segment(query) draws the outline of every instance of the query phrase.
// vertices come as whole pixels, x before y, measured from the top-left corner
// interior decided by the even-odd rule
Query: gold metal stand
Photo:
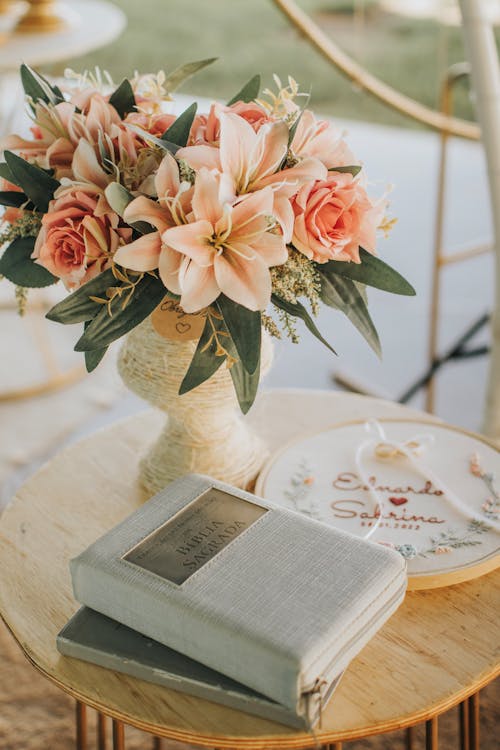
[[[65,12],[64,7],[61,3],[54,0],[28,0],[29,4],[29,8],[16,24],[15,33],[31,33],[56,32],[63,31],[69,27],[67,16]]]

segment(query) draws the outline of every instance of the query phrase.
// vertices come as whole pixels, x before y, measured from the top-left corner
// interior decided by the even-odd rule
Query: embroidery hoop
[[[434,570],[428,573],[409,574],[408,581],[408,590],[431,589],[461,583],[476,578],[500,567],[500,542],[498,548],[476,562],[466,562],[451,568]],[[277,461],[287,452],[309,439],[341,428],[358,425],[363,427],[370,418],[336,423],[322,429],[303,433],[286,444],[271,456],[264,466],[257,480],[255,490],[256,494],[276,502],[276,497],[272,497],[266,486],[270,474]],[[384,426],[394,424],[415,425],[415,431],[425,431],[425,429],[440,429],[457,433],[470,438],[476,442],[476,446],[471,446],[471,453],[478,448],[477,442],[484,444],[498,454],[500,450],[497,445],[482,436],[458,427],[448,425],[440,421],[399,417],[398,418],[382,417],[375,420]],[[374,506],[373,497],[369,494],[372,506]],[[380,541],[371,536],[370,541]],[[490,532],[496,535],[500,539],[498,532]],[[485,517],[485,524],[489,523]]]

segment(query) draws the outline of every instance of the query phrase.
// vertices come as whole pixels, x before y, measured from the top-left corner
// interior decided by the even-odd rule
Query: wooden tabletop
[[[162,416],[147,412],[105,429],[66,449],[24,484],[0,521],[0,613],[24,652],[35,667],[69,694],[109,715],[156,734],[207,747],[232,748],[295,748],[315,745],[314,738],[280,725],[57,654],[56,634],[78,607],[72,596],[68,560],[134,510],[143,500],[135,478],[139,457],[160,427]],[[348,668],[336,693],[326,708],[317,737],[323,743],[356,738],[417,723],[452,706],[489,682],[500,672],[498,653],[498,614],[500,603],[500,570],[473,581],[442,589],[409,593],[404,604]],[[299,433],[362,417],[424,416],[399,405],[355,395],[312,391],[271,391],[261,396],[250,417],[274,449]]]

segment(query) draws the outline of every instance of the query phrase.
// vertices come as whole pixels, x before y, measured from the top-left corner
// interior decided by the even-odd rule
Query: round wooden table
[[[326,708],[316,737],[277,724],[60,655],[56,649],[56,634],[78,607],[72,595],[68,560],[125,517],[144,500],[136,481],[138,459],[160,428],[162,416],[147,412],[105,429],[67,448],[24,484],[0,520],[0,614],[27,657],[43,675],[77,699],[77,747],[85,747],[85,705],[97,709],[101,715],[98,746],[104,748],[104,715],[113,717],[114,748],[124,748],[123,722],[155,734],[211,748],[243,748],[250,750],[311,747],[318,743],[326,745],[427,722],[427,750],[437,749],[437,715],[463,701],[462,734],[471,734],[470,750],[477,746],[477,700],[472,697],[498,674],[498,614],[500,602],[500,571],[449,588],[410,592],[403,605],[348,668],[337,691]],[[274,449],[301,432],[363,417],[426,416],[395,404],[352,394],[292,390],[264,392],[251,413],[251,419]]]

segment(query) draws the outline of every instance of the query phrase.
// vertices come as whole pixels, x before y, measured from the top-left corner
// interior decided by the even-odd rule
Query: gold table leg
[[[479,705],[479,693],[477,693],[468,698],[469,710],[469,750],[479,750],[480,745],[479,718],[480,720]]]
[[[162,750],[163,746],[163,741],[161,737],[154,737],[153,740],[153,750]]]
[[[406,730],[405,740],[405,744],[406,750],[412,750],[413,748],[413,727],[408,727]]]
[[[469,745],[469,700],[467,699],[459,704],[459,717],[460,739],[460,750],[470,750]]]
[[[125,743],[124,724],[117,720],[113,719],[113,750],[125,750]]]
[[[434,717],[426,722],[426,750],[438,750],[438,717]]]
[[[96,729],[97,735],[97,746],[98,750],[106,750],[107,728],[107,716],[99,712],[98,711],[97,718],[97,725]]]
[[[87,709],[86,705],[78,701],[76,703],[76,750],[86,750],[87,746]]]

